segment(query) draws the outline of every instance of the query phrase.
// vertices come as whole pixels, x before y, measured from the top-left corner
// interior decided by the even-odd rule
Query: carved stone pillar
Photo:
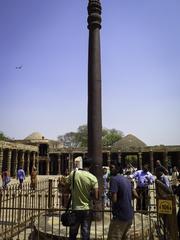
[[[17,165],[18,161],[17,150],[16,149],[12,151],[12,167],[11,171],[12,173],[12,177],[16,177],[17,175]]]
[[[177,157],[176,164],[178,169],[180,169],[180,152],[177,152]]]
[[[7,162],[7,170],[11,175],[11,166],[12,154],[12,150],[10,149],[8,149],[8,153]]]
[[[118,151],[118,162],[121,164],[122,163],[121,158],[121,151]]]
[[[32,152],[32,166],[35,166],[35,152]]]
[[[85,159],[87,154],[86,152],[83,152],[83,159]]]
[[[150,150],[150,170],[153,175],[154,173],[154,163],[153,152],[154,151]]]
[[[23,170],[24,168],[24,151],[21,151],[20,165],[22,168]]]
[[[37,174],[39,174],[39,157],[37,152],[36,154],[36,165],[35,165],[37,170]]]
[[[46,161],[46,175],[49,175],[50,173],[50,161],[49,154],[47,155],[48,157]]]
[[[50,173],[50,163],[49,159],[47,160],[46,161],[46,175],[49,175]]]
[[[142,169],[142,153],[140,152],[138,153],[139,161],[139,168]]]
[[[168,154],[166,148],[163,153],[163,164],[166,169],[168,169]]]
[[[58,175],[62,174],[61,173],[61,154],[58,154]]]
[[[17,176],[18,166],[18,157],[19,153],[17,149],[15,152],[14,166],[15,168],[15,178]]]
[[[71,172],[73,170],[74,166],[73,157],[73,153],[69,153],[68,162],[68,171]]]
[[[3,161],[3,150],[4,149],[0,148],[0,175],[2,173],[2,169]]]
[[[108,166],[110,166],[111,158],[111,152],[109,150],[107,153],[107,162]]]
[[[30,152],[28,150],[27,155],[27,168],[26,175],[29,176],[30,174],[30,170],[31,172],[30,167]]]

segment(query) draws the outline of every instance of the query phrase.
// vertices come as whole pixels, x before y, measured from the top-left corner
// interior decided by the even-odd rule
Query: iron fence
[[[19,189],[18,184],[12,184],[5,190],[1,190],[0,195],[0,240],[12,239],[13,240],[22,240],[58,239],[68,239],[69,233],[69,228],[62,226],[60,219],[62,213],[65,211],[68,195],[58,191],[58,187],[57,178],[52,179],[46,179],[38,181],[38,184],[36,190],[31,189],[30,183],[24,183],[23,188]],[[148,211],[136,211],[136,200],[133,200],[133,206],[135,211],[135,215],[132,226],[128,234],[128,240],[154,240],[156,239],[171,240],[166,238],[165,233],[167,229],[165,225],[165,221],[162,221],[162,217],[158,214],[157,207],[155,186],[150,187],[150,199]],[[107,239],[107,235],[110,221],[112,217],[111,211],[111,207],[107,208],[104,208],[102,198],[102,210],[98,212],[101,216],[101,220],[93,220],[91,227],[91,239]],[[177,239],[173,238],[171,239],[175,240]],[[78,237],[80,239],[79,234]]]

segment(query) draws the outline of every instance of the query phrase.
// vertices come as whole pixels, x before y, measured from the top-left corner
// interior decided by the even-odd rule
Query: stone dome
[[[40,140],[44,139],[44,137],[41,133],[37,132],[35,132],[25,138],[24,140]]]
[[[119,148],[120,150],[129,151],[139,150],[139,149],[148,146],[145,143],[133,135],[132,134],[128,134],[128,135],[124,137],[115,143],[114,143],[113,147]]]

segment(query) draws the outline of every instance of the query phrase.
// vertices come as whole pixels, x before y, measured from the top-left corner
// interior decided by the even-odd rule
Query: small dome
[[[146,144],[139,139],[133,135],[132,134],[128,134],[128,135],[124,137],[115,143],[114,144],[113,146],[119,148],[123,150],[135,150],[141,148],[146,147]]]
[[[44,137],[41,133],[37,132],[35,132],[25,138],[24,140],[40,140],[44,139]]]

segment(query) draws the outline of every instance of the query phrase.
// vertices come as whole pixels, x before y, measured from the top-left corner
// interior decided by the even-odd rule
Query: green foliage
[[[5,140],[9,140],[9,139],[1,130],[0,133],[0,140],[5,141]]]
[[[87,147],[88,139],[88,134],[87,125],[82,125],[78,127],[78,131],[77,132],[73,132],[67,133],[66,134],[62,136],[58,136],[58,140],[60,140],[64,142],[65,146],[77,147]],[[105,146],[111,146],[117,141],[123,137],[123,133],[120,131],[115,129],[111,129],[103,128],[102,131],[102,145]]]
[[[68,133],[64,134],[66,135],[59,135],[58,138],[59,141],[64,143],[65,147],[74,147],[78,146],[76,144],[75,138],[76,134],[75,132],[70,132]]]
[[[88,136],[87,125],[81,125],[80,127],[79,125],[78,131],[75,135],[75,141],[77,146],[82,147],[87,147],[87,139],[88,141],[87,136]]]
[[[123,137],[123,133],[121,131],[114,129],[106,129],[106,131],[102,138],[102,145],[105,146],[112,146],[112,145]]]

